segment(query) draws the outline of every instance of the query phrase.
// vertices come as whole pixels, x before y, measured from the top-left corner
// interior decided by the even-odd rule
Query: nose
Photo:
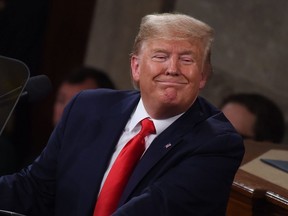
[[[168,63],[167,69],[165,74],[167,75],[174,76],[178,76],[180,72],[179,71],[178,62],[176,57],[171,57],[167,63]]]

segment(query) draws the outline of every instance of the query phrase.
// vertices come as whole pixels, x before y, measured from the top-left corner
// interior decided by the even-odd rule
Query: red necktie
[[[141,157],[145,149],[145,137],[148,135],[156,132],[153,122],[147,118],[141,121],[141,131],[128,142],[121,151],[114,163],[105,181],[99,196],[95,207],[93,216],[110,216],[116,209],[118,205],[121,196],[131,174],[137,163]]]

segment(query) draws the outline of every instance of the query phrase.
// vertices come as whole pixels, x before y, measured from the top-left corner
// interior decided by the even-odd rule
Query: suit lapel
[[[200,104],[197,99],[189,110],[184,114],[165,130],[153,141],[148,149],[139,162],[130,178],[123,194],[120,201],[120,205],[124,204],[130,195],[141,180],[153,167],[158,162],[170,151],[180,142],[183,136],[193,129],[196,123],[200,122],[207,117],[201,108]]]
[[[84,152],[81,156],[81,161],[80,163],[85,172],[82,172],[83,175],[79,177],[81,182],[86,184],[81,184],[79,198],[78,202],[81,209],[81,213],[88,212],[94,207],[97,196],[102,179],[103,176],[107,168],[109,161],[121,134],[133,110],[137,104],[139,100],[139,94],[129,97],[122,101],[116,106],[109,108],[112,110],[105,110],[105,114],[98,120],[97,127],[98,131],[96,132],[102,134],[94,141],[98,143],[92,143],[91,147]]]

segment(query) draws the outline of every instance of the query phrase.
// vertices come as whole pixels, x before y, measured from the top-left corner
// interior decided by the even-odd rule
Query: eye
[[[193,58],[190,56],[181,56],[180,59],[182,63],[188,65],[186,64],[191,64],[195,62]]]
[[[163,62],[167,60],[168,56],[165,54],[156,54],[152,56],[152,60],[158,62]]]

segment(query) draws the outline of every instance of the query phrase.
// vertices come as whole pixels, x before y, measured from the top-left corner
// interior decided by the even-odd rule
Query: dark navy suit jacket
[[[199,97],[187,112],[180,117],[154,140],[136,167],[121,198],[118,209],[112,216],[212,216],[224,216],[230,189],[234,176],[241,162],[244,152],[243,141],[220,111],[215,108],[203,99]],[[14,211],[32,216],[56,215],[60,216],[92,216],[102,178],[118,140],[131,114],[139,101],[140,95],[138,91],[119,91],[99,89],[83,91],[74,98],[66,108],[62,120],[53,132],[46,147],[33,164],[16,174],[0,177],[0,209]]]

